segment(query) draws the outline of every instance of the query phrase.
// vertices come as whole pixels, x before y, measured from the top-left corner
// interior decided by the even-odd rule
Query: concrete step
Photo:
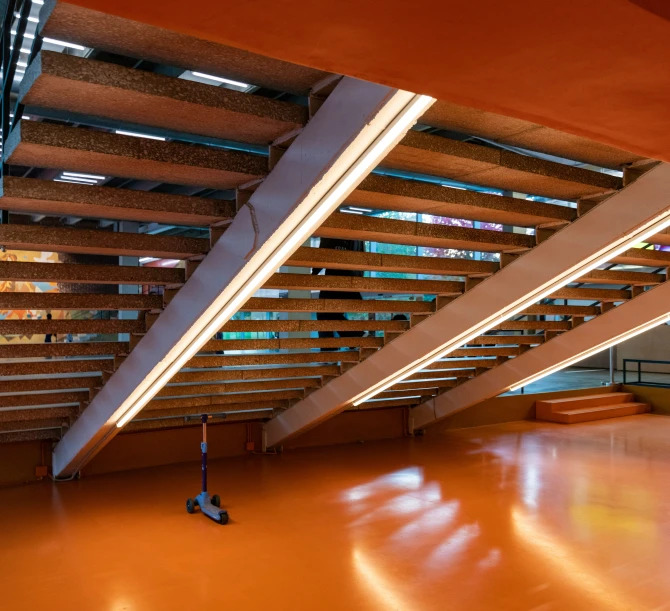
[[[268,161],[266,157],[243,152],[205,146],[153,140],[82,128],[50,124],[23,120],[15,127],[7,140],[4,157],[8,163],[21,166],[47,168],[184,185],[189,185],[219,189],[230,189],[263,177],[268,173]]]
[[[444,137],[411,130],[382,162],[381,166],[404,171],[417,172],[508,190],[567,200],[571,200],[615,191],[623,186],[621,178],[602,173],[526,156],[505,150],[452,140]]]
[[[649,412],[651,408],[647,404],[635,402],[629,402],[612,405],[592,407],[587,407],[579,409],[560,411],[552,413],[549,418],[542,419],[558,423],[571,424],[634,415]]]
[[[126,189],[113,189],[88,185],[67,184],[60,182],[5,176],[0,187],[3,209],[15,212],[53,216],[66,216],[120,220],[204,227],[232,218],[235,214],[234,202],[229,201]]]
[[[232,90],[209,84],[171,77],[112,64],[43,50],[31,63],[21,83],[20,100],[26,105],[73,112],[136,124],[253,144],[267,145],[284,134],[302,127],[309,120],[307,107]]]

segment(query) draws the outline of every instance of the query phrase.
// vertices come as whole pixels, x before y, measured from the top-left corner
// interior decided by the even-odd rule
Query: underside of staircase
[[[536,401],[536,418],[540,420],[564,424],[573,424],[646,413],[650,411],[650,405],[643,403],[637,402],[633,394],[624,392],[616,392],[585,396],[538,401]]]

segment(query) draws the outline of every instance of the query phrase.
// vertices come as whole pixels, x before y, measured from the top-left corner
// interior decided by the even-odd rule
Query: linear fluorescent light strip
[[[498,324],[523,311],[526,307],[547,297],[557,290],[571,283],[637,244],[670,226],[670,210],[666,209],[652,220],[599,251],[585,262],[574,267],[546,283],[531,293],[511,304],[499,312],[480,322],[452,340],[373,386],[353,399],[353,405],[357,406],[401,381],[407,377],[416,373],[482,334],[490,330]]]
[[[74,181],[87,183],[92,184],[97,184],[97,180],[96,179],[92,179],[80,177],[76,177],[64,175],[63,174],[60,178],[63,180],[70,181]]]
[[[222,83],[245,88],[250,87],[250,84],[240,82],[225,78],[214,76],[199,72],[192,71],[192,75]]]
[[[116,134],[141,138],[156,140],[161,141],[165,141],[167,138],[133,132],[121,130],[115,130]]]
[[[87,47],[80,45],[55,39],[45,37],[41,40],[44,42],[65,47],[83,51]]]
[[[508,391],[515,391],[520,389],[551,374],[561,370],[586,358],[629,339],[663,324],[670,322],[670,314],[666,314],[628,331],[612,339],[600,344],[545,370],[509,387]]]
[[[82,173],[68,172],[62,172],[63,177],[72,177],[88,179],[103,180],[107,178],[105,176],[86,174]]]
[[[303,243],[347,195],[350,189],[363,177],[368,174],[402,134],[417,121],[434,100],[430,96],[414,95],[409,102],[402,108],[374,142],[343,171],[341,176],[325,196],[312,203],[309,194],[291,215],[297,218],[306,206],[311,206],[311,210],[298,221],[287,236],[281,239],[281,243],[271,251],[267,252],[273,246],[261,247],[244,268],[248,270],[259,270],[246,279],[238,277],[237,281],[230,284],[169,353],[154,369],[119,408],[111,418],[119,428],[125,426],[240,308],[284,262],[293,250]]]

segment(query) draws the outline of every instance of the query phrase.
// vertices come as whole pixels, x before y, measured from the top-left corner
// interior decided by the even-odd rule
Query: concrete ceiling
[[[254,0],[232,3],[209,0],[187,3],[177,0],[69,0],[80,5],[301,64],[424,93],[453,102],[537,122],[647,156],[670,161],[670,70],[670,24],[664,0],[592,0],[532,3],[525,0],[473,0],[451,4],[438,0],[421,0],[408,4],[405,0],[323,2],[299,0]]]

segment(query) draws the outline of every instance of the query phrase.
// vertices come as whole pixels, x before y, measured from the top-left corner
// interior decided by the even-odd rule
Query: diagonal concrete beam
[[[577,358],[602,346],[603,351],[608,347],[607,342],[626,339],[625,334],[644,326],[662,321],[670,312],[670,283],[666,282],[630,301],[589,322],[561,335],[542,345],[486,372],[453,389],[414,408],[411,416],[414,428],[418,429],[427,427],[457,412],[508,391],[521,382],[542,374],[556,367],[569,366]]]
[[[429,98],[345,77],[282,157],[270,174],[241,209],[228,229],[170,304],[56,447],[53,456],[53,475],[60,476],[75,472],[102,448],[131,417],[139,411],[281,265],[377,164],[399,140],[433,100]]]
[[[364,400],[374,390],[382,391],[392,385],[398,376],[420,370],[423,362],[437,355],[446,356],[468,340],[519,312],[518,305],[547,296],[546,290],[559,282],[568,283],[573,275],[604,256],[610,256],[613,245],[625,246],[624,239],[636,230],[642,235],[650,229],[649,223],[658,222],[659,216],[670,212],[667,193],[670,188],[670,165],[664,164],[658,166],[575,221],[441,309],[370,357],[267,423],[264,430],[266,445],[273,446],[314,426],[338,413],[352,404]]]

